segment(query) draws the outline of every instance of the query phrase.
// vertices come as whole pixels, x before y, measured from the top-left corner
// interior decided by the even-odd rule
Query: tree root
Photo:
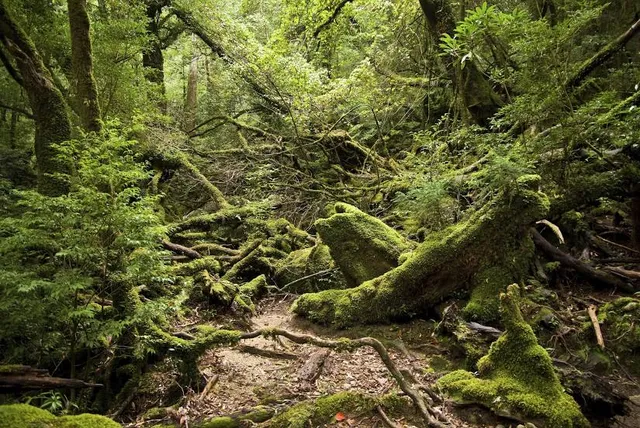
[[[389,371],[402,391],[411,399],[418,411],[429,427],[443,428],[447,425],[437,419],[443,417],[438,411],[434,410],[424,398],[405,378],[397,367],[392,361],[388,352],[382,343],[376,339],[369,337],[354,339],[327,340],[309,335],[305,335],[295,334],[288,331],[276,328],[265,328],[241,335],[240,339],[245,340],[262,336],[274,338],[280,336],[284,337],[298,344],[311,344],[319,347],[340,350],[346,350],[348,351],[367,346],[372,348],[377,352],[385,366]]]

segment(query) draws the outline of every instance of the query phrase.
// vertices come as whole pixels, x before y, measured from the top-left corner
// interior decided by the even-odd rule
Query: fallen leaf
[[[335,416],[336,421],[341,422],[347,419],[344,413],[342,412],[338,412]]]

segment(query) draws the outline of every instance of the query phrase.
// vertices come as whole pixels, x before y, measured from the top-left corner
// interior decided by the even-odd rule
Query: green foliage
[[[0,280],[0,313],[5,321],[0,329],[2,358],[24,362],[43,363],[56,360],[74,351],[105,346],[120,335],[134,314],[127,312],[126,302],[128,291],[141,286],[151,287],[162,277],[163,265],[158,245],[164,231],[154,210],[156,200],[142,193],[138,184],[149,177],[143,165],[134,160],[134,143],[123,138],[122,133],[112,126],[100,136],[91,135],[60,146],[60,156],[75,164],[75,174],[63,177],[72,185],[69,195],[52,198],[30,191],[17,191],[19,214],[0,219],[3,238],[0,244],[1,265]]]
[[[452,224],[456,220],[459,209],[459,204],[450,194],[448,181],[443,179],[429,180],[423,178],[416,183],[405,193],[399,192],[394,201],[397,209],[408,211],[417,222],[418,228],[423,227],[429,230],[438,230]],[[412,226],[405,221],[405,227],[409,228]]]

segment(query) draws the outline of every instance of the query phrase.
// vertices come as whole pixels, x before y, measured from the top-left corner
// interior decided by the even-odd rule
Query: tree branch
[[[581,84],[588,75],[596,68],[604,63],[625,46],[640,30],[640,19],[638,19],[628,30],[602,49],[591,58],[583,63],[577,72],[566,81],[565,88],[570,91],[574,89]]]
[[[353,2],[353,0],[342,0],[338,5],[329,19],[322,24],[315,30],[313,34],[313,38],[318,38],[319,34],[333,23],[337,18],[341,12],[344,7],[348,4]]]

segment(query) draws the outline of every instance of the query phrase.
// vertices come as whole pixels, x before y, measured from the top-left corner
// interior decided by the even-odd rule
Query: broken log
[[[164,248],[175,253],[183,255],[188,257],[191,259],[198,259],[202,258],[202,255],[196,251],[190,248],[164,240],[163,239],[162,244]]]
[[[531,232],[535,245],[547,255],[551,259],[558,262],[565,267],[572,269],[589,279],[596,285],[602,285],[622,290],[628,292],[633,292],[634,288],[624,281],[606,272],[596,269],[589,265],[578,260],[570,255],[563,252],[550,243],[536,230],[532,228]]]
[[[9,366],[0,366],[0,391],[5,392],[10,392],[24,390],[56,389],[61,388],[82,388],[101,387],[104,385],[85,382],[78,379],[50,377],[47,370],[33,368],[29,366],[25,366],[17,365],[13,366]]]
[[[434,234],[421,244],[397,267],[354,288],[343,290],[329,290],[304,295],[294,302],[293,311],[316,322],[344,327],[360,323],[375,323],[410,317],[425,312],[451,294],[461,289],[472,288],[472,298],[464,313],[474,321],[486,322],[496,318],[498,313],[498,294],[511,283],[523,278],[531,256],[532,241],[527,232],[531,224],[545,216],[549,206],[547,197],[538,191],[539,176],[524,176],[519,178],[516,185],[500,194],[497,198],[473,214],[467,221]],[[323,241],[328,244],[335,259],[341,257],[323,237]],[[341,261],[336,259],[336,265],[343,267]],[[378,263],[373,258],[369,263]]]

